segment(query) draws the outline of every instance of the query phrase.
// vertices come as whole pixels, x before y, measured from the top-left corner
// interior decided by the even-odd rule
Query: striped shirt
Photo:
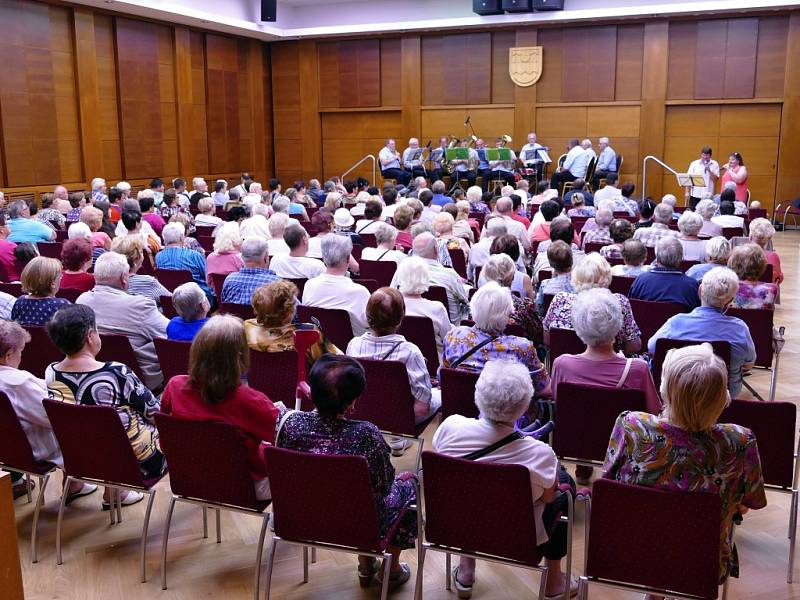
[[[172,293],[161,284],[155,277],[148,275],[135,274],[129,277],[128,293],[134,295],[141,295],[151,299],[155,302],[157,306],[160,306],[160,296],[172,296]]]

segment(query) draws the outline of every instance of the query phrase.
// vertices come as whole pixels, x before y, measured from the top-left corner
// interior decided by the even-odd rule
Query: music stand
[[[703,175],[699,175],[687,173],[677,173],[676,178],[679,186],[684,187],[706,187],[706,182]]]
[[[454,160],[469,160],[469,148],[461,147],[457,147],[455,148],[449,148],[445,149],[445,160],[448,162]],[[451,196],[453,192],[457,187],[464,191],[462,186],[460,185],[458,171],[454,168],[452,173],[453,185],[447,193],[448,196]]]

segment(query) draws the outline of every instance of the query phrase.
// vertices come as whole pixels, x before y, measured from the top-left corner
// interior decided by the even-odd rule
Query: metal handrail
[[[644,158],[643,162],[642,175],[642,197],[645,198],[647,197],[646,191],[647,173],[646,169],[647,167],[647,161],[650,160],[655,161],[665,169],[677,176],[678,172],[662,161],[656,157],[651,155],[649,155]]]
[[[374,186],[377,182],[376,175],[376,170],[377,160],[375,156],[371,154],[368,154],[363,157],[346,171],[342,174],[340,179],[343,183],[345,176],[353,171],[368,159],[372,159],[372,170],[373,174],[372,181]]]

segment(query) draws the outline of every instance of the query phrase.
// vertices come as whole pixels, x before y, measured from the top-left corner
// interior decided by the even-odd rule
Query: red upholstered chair
[[[250,358],[251,363],[248,373],[248,382],[251,387],[265,394],[274,402],[282,401],[289,409],[294,407],[296,398],[298,353],[293,350],[281,352],[270,352],[250,351]],[[303,410],[313,410],[313,405],[303,406]]]
[[[700,264],[700,261],[686,260],[682,260],[679,265],[680,270],[685,273],[692,267],[696,265]]]
[[[645,264],[650,264],[654,262],[655,260],[655,248],[647,245],[646,250],[646,255]]]
[[[668,319],[677,314],[688,312],[686,307],[681,304],[670,302],[650,301],[634,299],[630,299],[631,306],[634,318],[641,332],[642,345],[646,347],[649,340],[656,332]]]
[[[381,600],[387,600],[392,558],[387,549],[388,543],[381,538],[377,512],[366,460],[360,456],[345,456],[302,453],[269,446],[265,451],[273,499],[274,534],[269,554],[266,579],[266,599],[270,598],[272,573],[275,565],[275,554],[279,544],[286,543],[303,546],[304,583],[308,582],[308,546],[384,559],[384,567]]]
[[[537,276],[537,279],[539,283],[543,282],[545,279],[549,279],[553,277],[553,273],[551,269],[540,269]]]
[[[401,322],[398,333],[406,338],[406,340],[416,345],[420,350],[425,358],[429,374],[434,379],[437,375],[439,364],[439,358],[432,320],[428,317],[406,315]]]
[[[389,286],[397,269],[397,263],[392,260],[379,261],[371,260],[362,260],[359,264],[359,275],[364,278],[374,280],[378,283],[379,287]]]
[[[507,324],[504,330],[504,335],[512,335],[520,337],[525,337],[526,335],[524,328],[520,325],[516,323],[507,323]],[[461,321],[461,325],[467,326],[471,327],[475,325],[474,321],[469,319],[465,319]]]
[[[146,275],[155,276],[155,268],[149,255],[145,254],[142,265],[137,272],[137,274],[142,274]]]
[[[99,361],[103,362],[110,361],[114,361],[122,363],[132,369],[139,378],[144,382],[145,378],[137,357],[128,337],[120,334],[111,334],[101,333],[100,336],[102,343],[102,347],[96,358]]]
[[[179,315],[178,314],[175,308],[172,300],[172,296],[165,296],[161,295],[159,300],[161,305],[162,311],[166,318],[171,319]]]
[[[543,296],[543,309],[545,316],[547,312],[551,303],[555,296],[555,294],[548,293],[544,293]]]
[[[429,300],[435,301],[439,301],[447,309],[449,315],[449,304],[447,292],[445,288],[441,286],[431,285],[427,291],[422,294],[423,297]]]
[[[586,242],[584,250],[586,254],[594,252],[599,252],[600,249],[609,244],[600,242]]]
[[[769,309],[741,309],[730,307],[726,311],[726,315],[736,317],[744,321],[748,327],[756,349],[756,356],[755,367],[765,369],[771,372],[769,400],[774,401],[776,392],[779,361],[780,355],[773,350],[772,337],[774,321],[774,311]],[[743,383],[757,398],[763,399],[745,379]],[[780,334],[784,333],[786,327],[780,327]]]
[[[731,353],[730,343],[726,341],[696,340],[680,340],[665,338],[657,340],[652,362],[651,369],[652,375],[656,390],[660,389],[661,376],[663,363],[669,350],[675,348],[682,348],[688,346],[700,344],[707,342],[712,345],[714,353],[725,362],[726,367],[730,367]]]
[[[342,351],[345,351],[349,342],[353,337],[352,327],[349,314],[348,312],[342,309],[328,309],[303,305],[297,306],[297,316],[301,323],[312,323],[316,322],[327,338]]]
[[[467,279],[467,266],[466,259],[463,252],[459,247],[455,249],[448,249],[449,255],[454,269],[462,278]]]
[[[477,418],[480,414],[474,402],[474,395],[479,373],[465,370],[442,367],[440,371],[440,381],[442,401],[441,411],[443,420],[454,414],[456,414],[471,418]]]
[[[612,276],[612,280],[609,288],[612,293],[618,293],[627,296],[636,277],[618,276]]]
[[[227,423],[194,421],[181,419],[158,412],[154,418],[159,432],[160,442],[170,467],[170,484],[172,496],[166,518],[163,537],[161,562],[162,580],[162,589],[167,589],[166,572],[167,552],[171,521],[176,502],[184,502],[202,507],[203,521],[203,537],[207,539],[207,508],[216,511],[217,544],[221,542],[220,510],[228,510],[260,517],[262,521],[257,552],[254,588],[256,600],[258,600],[263,546],[270,514],[264,511],[271,502],[258,500],[249,470],[246,453],[239,434],[235,427]]]
[[[116,503],[117,523],[121,522],[121,511],[120,490],[129,490],[141,492],[148,496],[140,544],[141,581],[146,582],[146,543],[151,511],[156,492],[154,487],[161,477],[145,481],[118,412],[110,406],[87,406],[45,399],[44,406],[63,455],[65,480],[65,490],[73,480],[98,484],[112,489],[111,524],[115,522],[114,512]],[[57,523],[56,538],[57,563],[62,565],[62,525],[67,494],[62,492]]]
[[[716,599],[718,594],[721,516],[721,501],[718,495],[698,492],[679,492],[625,484],[601,478],[593,484],[591,515],[589,520],[585,575],[580,578],[579,598],[588,598],[588,584],[595,583],[640,594],[647,592],[670,597]],[[632,536],[629,527],[633,509],[636,514],[637,532]],[[724,597],[727,590],[726,579]]]
[[[359,234],[362,239],[367,247],[377,248],[377,243],[376,239],[375,234],[371,233],[362,233],[364,234]]]
[[[196,234],[198,238],[203,237],[213,238],[213,233],[216,227],[212,225],[196,225],[195,230],[196,228]]]
[[[352,251],[351,255],[355,260],[360,262],[363,249],[364,248],[360,245],[354,245]]]
[[[287,279],[287,281],[293,282],[298,289],[298,299],[302,298],[305,283],[309,280],[305,278],[296,278],[294,279]]]
[[[28,326],[24,329],[31,335],[31,340],[25,347],[23,351],[21,363],[19,368],[29,372],[39,378],[43,378],[47,367],[52,363],[59,362],[64,359],[64,355],[53,343],[49,337],[44,327],[38,327]]]
[[[218,311],[220,313],[230,314],[238,317],[244,320],[251,319],[255,317],[254,309],[249,305],[221,302]]]
[[[16,283],[4,282],[0,284],[0,291],[11,295],[15,297],[19,297],[24,294],[21,283]]]
[[[82,291],[77,289],[71,288],[60,288],[56,294],[56,297],[65,299],[74,304],[79,296],[83,293]]]
[[[549,328],[549,357],[551,369],[553,363],[557,357],[563,354],[578,354],[582,353],[586,350],[586,346],[572,329]]]
[[[425,515],[424,542],[419,545],[415,599],[421,599],[425,555],[432,550],[446,553],[446,589],[450,590],[451,554],[459,555],[537,571],[541,573],[538,598],[544,598],[547,568],[539,565],[543,557],[536,545],[536,532],[538,525],[531,494],[530,471],[522,465],[469,461],[427,451],[422,456],[422,493],[424,497]],[[568,493],[569,513],[561,517],[568,527],[566,578],[568,582],[571,573],[573,499]]]
[[[371,294],[375,292],[380,286],[377,281],[373,279],[358,278],[353,280],[354,283],[361,285],[366,288]]]
[[[722,227],[722,234],[725,238],[729,240],[735,237],[740,237],[744,235],[743,228],[739,227]]]
[[[764,272],[759,279],[759,281],[769,283],[773,283],[773,264],[767,264]]]
[[[574,229],[576,233],[580,234],[585,224],[589,217],[572,216],[574,217],[570,217],[571,222],[573,223]]]
[[[26,475],[28,503],[32,502],[30,481],[32,477],[36,478],[38,483],[38,492],[34,508],[33,521],[31,528],[31,550],[33,563],[38,562],[37,544],[38,522],[46,487],[50,476],[56,468],[54,464],[43,461],[37,461],[34,457],[32,449],[25,433],[10,401],[5,393],[0,392],[0,467],[5,470]]]
[[[191,342],[171,340],[158,338],[154,340],[155,348],[164,378],[165,384],[175,376],[188,374],[189,355]]]
[[[795,435],[797,431],[797,408],[793,402],[768,402],[734,399],[718,419],[718,423],[733,423],[750,429],[756,437],[764,481],[768,489],[792,494],[789,517],[789,554],[787,576],[787,582],[792,584],[796,541],[798,501],[798,490],[800,470],[800,447],[795,446]]]
[[[53,241],[55,242],[38,242],[37,245],[38,251],[40,256],[56,259],[60,261],[63,244],[60,242]]]
[[[193,280],[191,271],[183,269],[176,270],[174,269],[167,269],[155,268],[155,276],[162,285],[171,292],[174,292],[175,288],[182,284],[192,282]]]
[[[200,245],[204,251],[209,252],[213,252],[214,248],[213,249],[214,241],[214,237],[210,236],[202,235],[198,235],[197,239]]]
[[[212,287],[214,291],[217,298],[221,298],[221,294],[223,285],[227,274],[221,273],[212,273],[211,275]]]

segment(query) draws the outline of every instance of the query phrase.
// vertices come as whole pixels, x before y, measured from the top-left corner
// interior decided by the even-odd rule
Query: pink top
[[[206,258],[207,267],[206,268],[206,279],[209,286],[213,286],[212,281],[212,275],[217,273],[226,275],[231,273],[240,271],[244,264],[239,252],[230,252],[220,253],[214,252]]]
[[[111,243],[111,238],[105,233],[100,231],[92,233],[93,248],[103,248],[110,247]]]
[[[784,280],[784,276],[782,272],[780,259],[778,254],[774,251],[766,251],[765,254],[767,263],[772,265],[772,269],[773,283],[780,283]]]
[[[748,178],[745,171],[745,177],[739,184],[735,181],[732,175],[737,173],[743,166],[738,166],[736,167],[726,169],[721,178],[721,189],[724,189],[725,184],[729,181],[736,183],[735,198],[740,201],[747,202],[747,186]]]
[[[19,281],[19,275],[16,268],[16,262],[14,254],[16,244],[0,238],[0,271],[4,272],[8,282]]]
[[[558,402],[558,386],[562,383],[570,383],[582,385],[590,385],[614,388],[618,383],[623,373],[627,361],[623,356],[605,360],[592,360],[579,355],[573,355],[565,354],[558,357],[553,363],[551,378],[551,386],[554,402]],[[630,369],[622,389],[639,389],[644,392],[647,411],[659,415],[662,409],[662,404],[646,362],[641,359],[633,358]]]
[[[159,214],[150,212],[142,215],[142,219],[148,223],[151,227],[156,235],[160,237],[163,229],[166,224],[164,220]]]

